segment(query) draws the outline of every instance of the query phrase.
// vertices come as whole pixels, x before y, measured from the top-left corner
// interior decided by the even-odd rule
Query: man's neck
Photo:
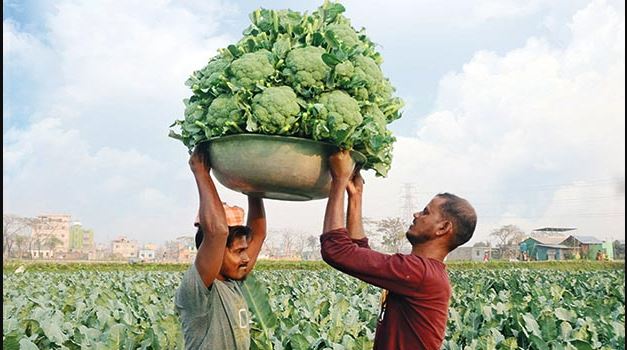
[[[427,242],[425,243],[417,244],[412,247],[412,254],[414,255],[437,260],[443,262],[449,252],[445,249],[444,249],[438,244],[432,244],[435,242]]]

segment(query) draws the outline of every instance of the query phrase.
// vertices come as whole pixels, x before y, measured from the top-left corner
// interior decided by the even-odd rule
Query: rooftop
[[[601,244],[604,242],[592,236],[575,235],[572,235],[576,240],[583,244]]]
[[[576,228],[570,228],[552,227],[545,227],[541,228],[535,229],[532,231],[547,232],[564,232],[569,231],[576,230]]]

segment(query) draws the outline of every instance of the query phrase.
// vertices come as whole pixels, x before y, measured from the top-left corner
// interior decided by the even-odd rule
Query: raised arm
[[[265,239],[267,230],[265,211],[263,199],[259,197],[248,196],[248,210],[247,225],[252,229],[252,236],[247,249],[250,261],[247,268],[247,274],[253,269]]]
[[[189,161],[190,167],[195,177],[199,194],[199,223],[203,232],[204,237],[198,249],[198,252],[194,263],[199,274],[204,283],[207,287],[211,285],[218,274],[222,264],[228,233],[228,228],[224,209],[210,174],[210,166],[206,154],[206,148],[201,145],[196,147]]]
[[[329,159],[329,164],[332,180],[324,218],[323,233],[338,229],[345,227],[344,218],[344,193],[348,185],[353,169],[352,160],[348,151],[344,150],[333,154]]]
[[[350,238],[354,240],[359,240],[366,237],[364,231],[362,219],[362,209],[363,187],[364,181],[359,170],[356,170],[355,174],[347,186],[346,189],[348,196],[347,224],[347,228]]]

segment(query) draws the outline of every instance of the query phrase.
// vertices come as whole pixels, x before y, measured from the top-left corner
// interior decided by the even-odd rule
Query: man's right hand
[[[354,166],[353,161],[348,150],[342,150],[330,156],[329,160],[329,164],[331,175],[334,180],[349,180],[353,172]]]
[[[208,173],[211,167],[208,155],[208,149],[206,144],[202,143],[197,145],[194,150],[189,160],[189,164],[190,168],[194,174]]]
[[[363,191],[363,186],[365,182],[362,177],[359,169],[356,169],[355,173],[350,181],[347,186],[347,192],[350,197],[353,197],[362,195]]]

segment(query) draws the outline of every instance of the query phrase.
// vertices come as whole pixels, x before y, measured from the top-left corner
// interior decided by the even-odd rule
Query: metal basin
[[[208,141],[209,158],[215,178],[223,185],[230,189],[249,195],[273,199],[291,201],[303,201],[326,198],[330,189],[331,178],[328,166],[328,159],[330,155],[338,151],[338,147],[330,144],[302,138],[253,134],[237,134],[215,138]],[[355,151],[350,151],[355,164],[363,164],[366,160],[364,155]]]

